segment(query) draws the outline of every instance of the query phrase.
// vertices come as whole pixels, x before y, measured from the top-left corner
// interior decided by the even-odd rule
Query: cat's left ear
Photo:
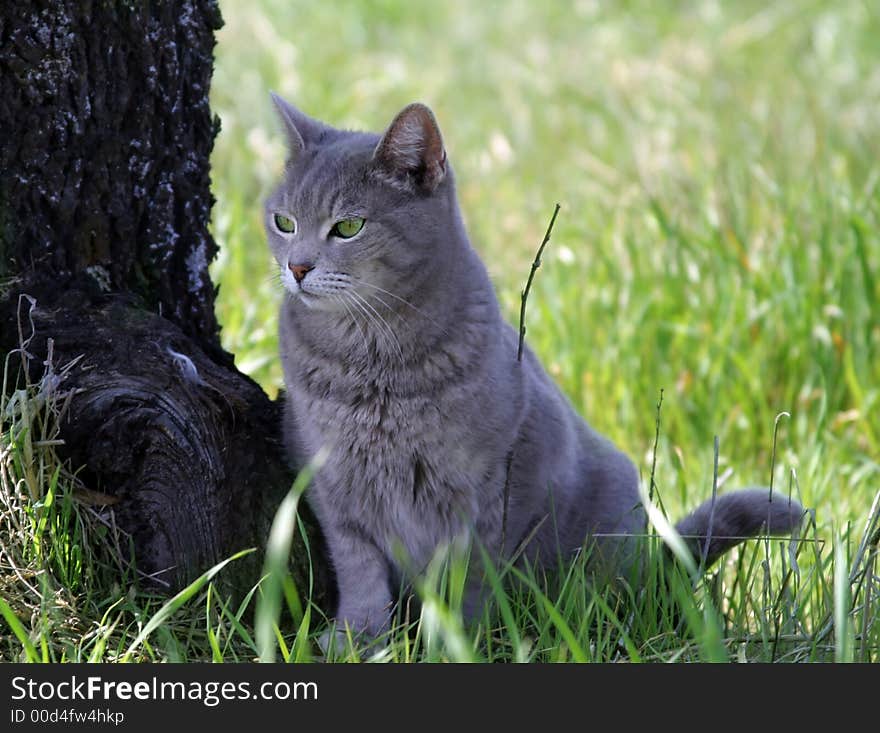
[[[447,167],[446,155],[440,131],[432,111],[425,104],[413,103],[404,108],[393,121],[375,149],[374,160],[383,173],[395,180],[425,193],[433,192],[445,178]]]

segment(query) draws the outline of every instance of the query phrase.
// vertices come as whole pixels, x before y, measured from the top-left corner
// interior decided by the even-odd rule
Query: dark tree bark
[[[211,205],[209,157],[219,125],[208,107],[215,30],[223,23],[214,0],[43,0],[3,0],[0,18],[0,346],[7,352],[20,347],[20,322],[35,329],[22,358],[33,379],[40,379],[50,349],[55,370],[77,359],[61,387],[75,392],[62,427],[64,449],[92,488],[115,498],[115,521],[133,537],[137,569],[160,586],[175,589],[237,550],[264,545],[272,515],[292,482],[278,438],[278,411],[256,384],[234,369],[232,358],[221,349],[208,266],[217,249],[208,229]],[[258,556],[232,565],[231,585],[247,588],[258,579]],[[309,587],[306,555],[297,537],[291,565],[300,587]],[[307,509],[301,514],[316,557],[320,555],[320,535]],[[313,579],[319,600],[330,584],[320,564]],[[23,293],[36,300],[30,316],[19,304]]]

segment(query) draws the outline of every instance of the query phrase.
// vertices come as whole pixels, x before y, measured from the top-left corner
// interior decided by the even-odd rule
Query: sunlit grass
[[[718,435],[721,489],[770,482],[774,427],[779,426],[773,484],[815,511],[801,542],[750,542],[697,585],[664,562],[657,537],[648,538],[641,582],[597,591],[590,586],[580,557],[553,580],[533,571],[501,567],[491,585],[495,608],[470,630],[460,620],[462,561],[436,564],[413,589],[420,602],[404,608],[385,648],[343,650],[337,657],[397,661],[758,661],[878,660],[877,505],[871,506],[880,489],[880,110],[880,15],[870,2],[576,2],[566,3],[375,0],[355,3],[225,0],[212,99],[223,126],[213,155],[214,222],[220,253],[212,267],[225,346],[271,395],[282,387],[276,332],[279,297],[261,223],[261,203],[280,172],[285,152],[267,93],[274,89],[314,116],[337,126],[381,130],[406,102],[425,100],[437,115],[457,177],[459,197],[474,245],[486,261],[508,320],[518,319],[519,293],[555,202],[563,205],[529,299],[527,340],[580,413],[635,458],[645,483],[656,461],[655,484],[672,519],[711,494],[714,436]],[[76,475],[54,459],[51,423],[38,384],[23,399],[3,401],[0,651],[4,659],[99,660],[139,659],[225,661],[320,659],[316,641],[327,621],[309,602],[309,589],[292,587],[275,561],[262,586],[233,603],[206,579],[181,604],[132,592],[128,570],[100,548],[108,531],[75,496]],[[655,457],[656,403],[663,389]]]
[[[661,541],[671,531],[659,515],[651,517],[660,534],[645,536],[637,568],[611,585],[593,585],[588,567],[590,546],[551,573],[525,565],[492,566],[479,546],[436,559],[408,590],[389,633],[369,645],[349,633],[340,647],[324,653],[318,639],[329,627],[324,611],[312,603],[310,587],[297,587],[285,569],[291,536],[298,531],[296,507],[308,485],[309,471],[303,472],[279,509],[270,534],[263,576],[243,598],[232,599],[213,582],[238,555],[222,561],[169,600],[133,591],[134,571],[126,562],[119,535],[105,519],[113,514],[93,509],[74,476],[58,461],[52,440],[67,395],[53,391],[55,382],[45,379],[15,392],[16,399],[0,403],[9,420],[0,443],[0,526],[3,593],[0,608],[7,631],[0,633],[1,658],[39,662],[84,661],[437,661],[472,662],[877,661],[880,637],[877,607],[880,600],[876,563],[880,530],[880,491],[864,522],[841,527],[827,541],[811,517],[798,537],[749,542],[731,555],[721,567],[703,577],[670,561]],[[470,626],[463,621],[462,608],[469,563],[485,569],[488,609]],[[26,476],[52,475],[47,484],[29,484]]]
[[[222,251],[213,271],[221,286],[219,309],[226,345],[270,393],[282,387],[276,340],[277,287],[261,226],[260,203],[279,173],[285,153],[267,90],[277,90],[308,112],[335,125],[381,130],[403,104],[418,98],[432,104],[444,134],[472,240],[487,262],[508,320],[517,319],[520,288],[555,201],[563,207],[530,303],[528,340],[581,413],[647,467],[659,390],[666,390],[658,478],[676,512],[706,495],[714,434],[721,438],[721,471],[734,470],[729,485],[768,481],[770,438],[778,412],[792,413],[781,434],[780,478],[796,468],[803,500],[824,510],[820,522],[845,521],[866,511],[878,479],[878,431],[869,418],[880,400],[878,180],[880,76],[875,45],[880,19],[865,3],[494,3],[415,3],[386,1],[345,5],[286,2],[225,2],[212,102],[223,122],[214,157],[217,235]]]

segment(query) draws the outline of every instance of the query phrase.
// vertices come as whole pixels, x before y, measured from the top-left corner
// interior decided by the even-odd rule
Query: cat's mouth
[[[297,299],[311,310],[330,311],[340,311],[345,310],[345,306],[352,297],[350,281],[351,277],[344,273],[309,272],[298,279],[294,277],[290,269],[286,268],[282,273],[282,283],[291,296]]]
[[[282,270],[281,278],[283,286],[292,297],[298,299],[310,308],[321,308],[322,302],[329,300],[326,293],[319,283],[308,282],[308,279],[301,280],[297,280],[291,275],[291,271],[287,268]]]
[[[311,309],[320,310],[327,310],[330,300],[325,296],[308,292],[300,286],[296,294],[296,295],[305,306]]]
[[[318,290],[313,289],[302,283],[298,283],[293,293],[294,297],[298,298],[308,309],[319,311],[339,311],[344,310],[340,304],[340,296],[322,289]]]

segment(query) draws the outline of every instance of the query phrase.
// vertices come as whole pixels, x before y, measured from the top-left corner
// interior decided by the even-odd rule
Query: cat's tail
[[[761,534],[778,535],[790,534],[799,527],[804,516],[804,510],[798,502],[778,495],[772,495],[765,489],[745,489],[717,496],[705,502],[677,523],[675,528],[689,546],[696,561],[708,567],[724,553],[744,540]]]

